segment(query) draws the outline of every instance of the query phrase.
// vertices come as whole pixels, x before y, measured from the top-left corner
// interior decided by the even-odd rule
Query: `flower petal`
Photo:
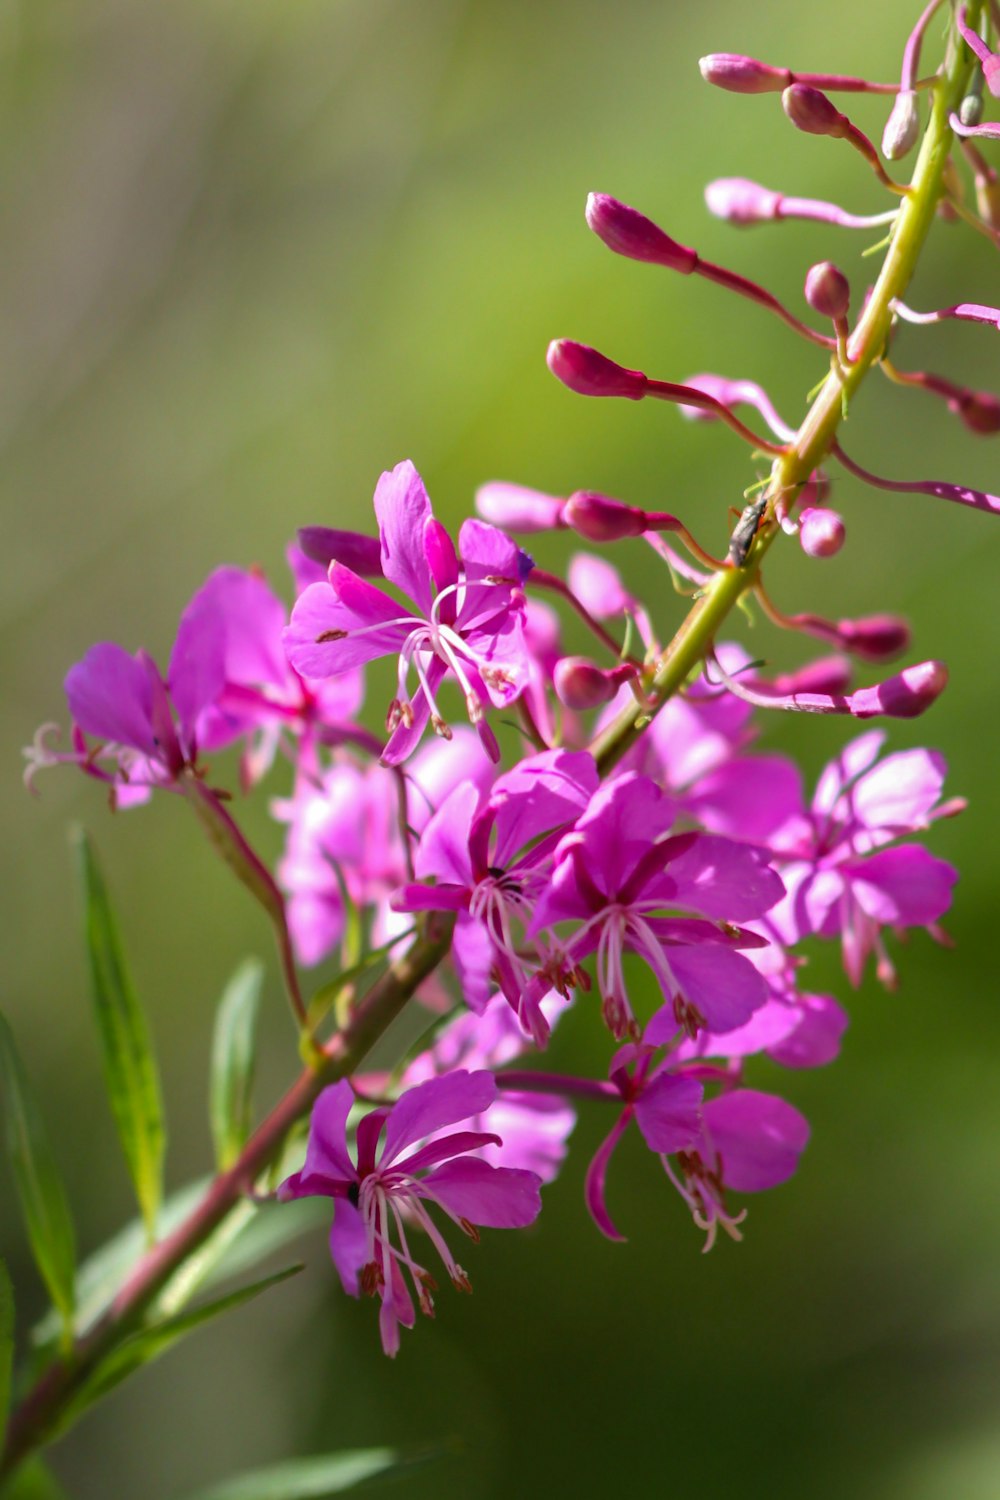
[[[381,475],[375,490],[374,506],[379,528],[383,574],[419,607],[420,614],[429,615],[432,605],[431,577],[424,543],[426,522],[432,515],[431,503],[419,474],[411,461],[406,460]]]
[[[420,1185],[422,1194],[439,1202],[450,1214],[478,1226],[498,1228],[521,1228],[533,1223],[541,1208],[540,1189],[541,1179],[533,1172],[518,1168],[494,1167],[480,1158],[469,1156],[447,1162],[424,1178]]]
[[[392,1108],[386,1127],[384,1146],[379,1164],[381,1170],[388,1167],[405,1147],[423,1139],[446,1127],[484,1112],[495,1099],[496,1085],[492,1074],[485,1071],[471,1072],[460,1070],[416,1086],[404,1093]]]
[[[777,1185],[793,1175],[809,1137],[809,1125],[800,1112],[781,1098],[753,1090],[741,1089],[709,1101],[703,1111],[706,1133],[721,1158],[723,1183],[736,1191],[758,1191]]]

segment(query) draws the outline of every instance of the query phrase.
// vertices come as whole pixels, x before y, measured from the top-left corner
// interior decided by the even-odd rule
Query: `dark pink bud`
[[[978,435],[993,435],[1000,431],[1000,400],[990,393],[967,390],[948,401],[948,408],[958,416],[967,428]]]
[[[820,90],[808,85],[792,84],[783,91],[782,102],[786,115],[796,127],[806,132],[819,135],[842,136],[848,123],[846,118]]]
[[[305,556],[327,568],[335,561],[342,564],[361,576],[382,576],[380,539],[353,532],[320,526],[308,526],[298,529],[298,544]]]
[[[613,699],[622,683],[634,679],[638,674],[638,668],[629,663],[624,663],[612,669],[605,670],[583,657],[570,656],[561,658],[556,664],[553,673],[554,688],[560,701],[573,710],[585,710],[602,706]]]
[[[732,92],[747,94],[782,91],[793,77],[788,69],[771,66],[749,57],[735,54],[718,53],[707,55],[699,60],[699,67],[703,78],[711,84]]]
[[[850,661],[842,655],[833,655],[817,659],[794,672],[776,677],[770,684],[771,689],[782,696],[807,693],[834,695],[844,694],[850,685],[852,670]]]
[[[831,262],[825,261],[813,265],[807,274],[804,291],[805,299],[811,308],[822,315],[834,319],[844,318],[848,310],[850,298],[850,289],[846,276]]]
[[[642,213],[605,194],[590,193],[585,210],[588,225],[607,247],[616,253],[637,260],[661,265],[684,274],[689,274],[697,267],[698,255],[694,250],[679,244]]]
[[[494,481],[480,486],[475,493],[475,506],[480,516],[496,526],[519,532],[537,532],[564,527],[563,511],[565,503],[563,499],[513,483]]]
[[[745,178],[722,178],[707,184],[704,195],[707,207],[714,216],[733,224],[743,226],[776,220],[781,217],[782,195]]]
[[[846,649],[861,658],[875,662],[890,659],[898,655],[908,647],[911,637],[909,626],[905,620],[891,615],[874,615],[853,620],[845,619],[837,622],[838,634]]]
[[[846,538],[845,525],[840,515],[829,509],[809,507],[800,514],[799,539],[804,553],[815,558],[824,558],[836,555],[841,549]]]
[[[640,535],[647,529],[645,511],[615,499],[593,492],[579,491],[570,496],[565,505],[564,518],[569,526],[591,542],[607,542]]]
[[[581,395],[597,397],[625,397],[636,401],[646,395],[647,377],[640,372],[624,368],[592,348],[572,340],[560,339],[551,341],[547,353],[547,361],[550,371],[568,388]]]
[[[948,683],[948,670],[943,662],[927,661],[905,669],[900,674],[871,688],[858,690],[849,699],[850,711],[855,717],[866,718],[881,715],[903,718],[919,717],[940,695]]]

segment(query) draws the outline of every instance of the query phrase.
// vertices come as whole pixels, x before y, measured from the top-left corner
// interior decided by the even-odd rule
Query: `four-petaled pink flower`
[[[558,845],[552,879],[539,900],[531,929],[534,934],[554,923],[574,920],[583,923],[566,943],[566,958],[574,965],[596,949],[598,982],[606,1022],[616,1037],[637,1040],[642,1033],[627,992],[623,962],[626,951],[637,952],[651,968],[667,1001],[647,1023],[643,1039],[652,1046],[667,1042],[679,1026],[691,1032],[702,1026],[719,1033],[741,1026],[767,998],[766,982],[739,949],[758,947],[767,940],[732,924],[763,916],[783,895],[782,881],[756,849],[721,837],[690,832],[670,834],[676,804],[651,780],[631,771],[601,786],[572,831]]]
[[[304,1167],[281,1184],[277,1195],[283,1200],[308,1196],[328,1196],[336,1201],[329,1249],[345,1290],[355,1297],[362,1291],[381,1298],[380,1329],[384,1352],[393,1357],[399,1349],[399,1326],[413,1327],[416,1315],[407,1277],[422,1313],[433,1315],[434,1278],[417,1258],[409,1242],[407,1226],[423,1229],[457,1290],[470,1291],[469,1279],[452,1254],[426,1205],[433,1204],[475,1242],[478,1227],[521,1228],[533,1222],[540,1210],[540,1179],[533,1171],[493,1166],[472,1152],[503,1142],[493,1133],[448,1128],[487,1111],[497,1096],[493,1074],[462,1070],[408,1089],[392,1107],[375,1109],[359,1122],[356,1134],[356,1164],[347,1148],[347,1122],[356,1096],[344,1080],[323,1090],[314,1106]]]
[[[385,655],[399,655],[398,684],[386,718],[390,737],[382,758],[387,765],[404,761],[418,742],[429,717],[435,731],[447,737],[450,731],[435,698],[442,680],[450,671],[463,692],[469,716],[492,759],[499,760],[499,749],[484,716],[487,704],[506,708],[528,684],[531,667],[525,640],[523,584],[533,563],[501,530],[473,518],[463,522],[457,551],[445,527],[434,517],[424,485],[412,463],[407,460],[381,476],[374,496],[384,576],[407,597],[404,605],[339,561],[331,562],[327,581],[307,588],[296,605],[284,640],[289,658],[297,671],[311,677],[329,677]],[[417,681],[416,692],[408,688],[411,669]]]
[[[787,894],[770,916],[785,941],[794,942],[811,933],[827,937],[842,934],[844,967],[852,984],[859,985],[869,953],[876,953],[878,978],[890,986],[896,977],[882,938],[882,927],[934,926],[949,906],[958,871],[919,845],[895,843],[903,835],[929,827],[931,820],[962,810],[962,801],[939,804],[946,766],[939,753],[918,749],[896,753],[875,764],[885,736],[881,731],[872,731],[852,741],[822,774],[810,807],[800,804],[768,842],[780,863]]]

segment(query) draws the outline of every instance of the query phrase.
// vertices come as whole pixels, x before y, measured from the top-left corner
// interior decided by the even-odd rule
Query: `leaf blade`
[[[339,1454],[313,1456],[247,1472],[199,1491],[188,1500],[324,1500],[330,1496],[343,1493],[368,1479],[402,1466],[408,1461],[394,1449],[374,1448],[365,1450],[348,1450]]]
[[[85,934],[93,1002],[111,1108],[148,1236],[152,1240],[162,1197],[162,1174],[166,1138],[159,1078],[148,1027],[126,963],[118,926],[100,869],[87,835],[79,829],[74,838],[84,901]]]
[[[250,1134],[252,1093],[256,1060],[256,1038],[264,968],[259,960],[251,958],[244,961],[232,976],[219,1003],[213,1039],[210,1078],[209,1105],[210,1122],[218,1167],[224,1171],[234,1163]]]
[[[61,1319],[64,1337],[71,1340],[74,1305],[75,1234],[68,1202],[34,1093],[20,1060],[8,1022],[0,1012],[0,1075],[2,1079],[7,1148],[14,1180],[35,1262]]]

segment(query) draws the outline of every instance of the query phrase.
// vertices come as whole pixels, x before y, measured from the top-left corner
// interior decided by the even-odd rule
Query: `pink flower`
[[[362,1119],[356,1133],[356,1164],[347,1148],[347,1121],[355,1100],[351,1085],[344,1080],[323,1090],[314,1106],[304,1167],[279,1185],[279,1199],[326,1195],[336,1202],[329,1249],[345,1290],[354,1297],[362,1291],[381,1298],[380,1327],[383,1349],[392,1358],[399,1350],[399,1326],[412,1327],[416,1317],[410,1286],[422,1313],[433,1316],[435,1280],[410,1249],[406,1223],[424,1230],[457,1290],[471,1291],[467,1275],[455,1259],[426,1207],[431,1203],[475,1242],[479,1239],[475,1226],[518,1228],[531,1224],[540,1212],[539,1177],[531,1171],[493,1166],[471,1153],[488,1144],[501,1144],[499,1136],[471,1129],[439,1133],[490,1108],[497,1094],[492,1073],[458,1071],[411,1088],[390,1108],[376,1109]]]
[[[524,599],[521,587],[532,565],[527,555],[499,530],[478,520],[468,519],[461,528],[458,553],[447,531],[433,515],[428,495],[414,466],[407,460],[382,476],[375,492],[383,574],[407,597],[403,604],[337,560],[331,562],[327,581],[307,588],[296,605],[284,641],[295,670],[311,677],[334,677],[381,656],[398,655],[398,685],[386,718],[391,737],[382,757],[386,764],[399,764],[415,747],[429,718],[439,735],[451,733],[435,699],[441,682],[450,671],[463,692],[469,717],[494,761],[500,752],[484,717],[486,703],[506,708],[526,686],[530,668],[523,636]],[[418,681],[412,696],[408,685],[411,671]]]

